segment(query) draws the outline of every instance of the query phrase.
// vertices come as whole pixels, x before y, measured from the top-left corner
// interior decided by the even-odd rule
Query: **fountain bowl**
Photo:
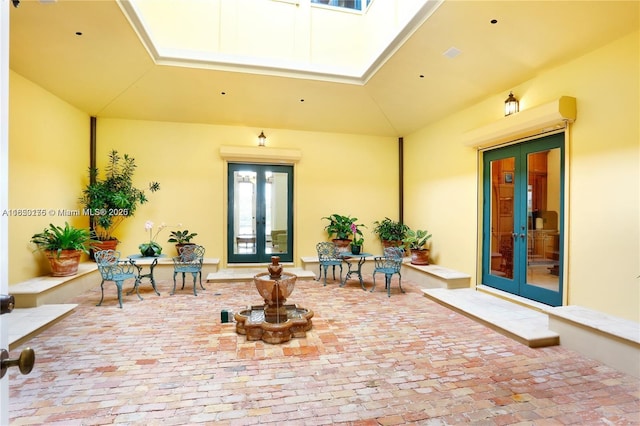
[[[282,273],[280,278],[273,279],[268,271],[254,276],[254,283],[259,293],[263,298],[265,302],[268,306],[282,306],[294,289],[297,277],[295,274],[287,273]]]

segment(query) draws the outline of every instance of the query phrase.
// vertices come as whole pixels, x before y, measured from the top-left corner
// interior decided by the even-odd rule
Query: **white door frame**
[[[8,217],[1,213],[8,208],[8,192],[9,188],[8,181],[8,133],[9,113],[8,115],[9,93],[9,30],[10,0],[0,0],[0,133],[0,294],[8,294]],[[8,374],[0,380],[0,425],[9,424],[9,399],[8,395],[9,391]],[[8,349],[8,323],[0,314],[0,348]]]

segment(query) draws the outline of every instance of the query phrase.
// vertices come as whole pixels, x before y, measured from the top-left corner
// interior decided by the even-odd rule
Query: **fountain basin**
[[[236,322],[236,333],[246,335],[247,341],[254,341],[261,340],[267,343],[276,344],[288,341],[293,337],[298,338],[302,338],[306,337],[306,332],[312,328],[312,323],[311,319],[314,315],[313,311],[291,304],[282,306],[286,313],[286,320],[278,323],[266,322],[265,306],[254,306],[233,315]]]
[[[272,256],[272,264],[268,266],[268,272],[259,273],[254,276],[254,283],[265,304],[261,306],[253,306],[234,315],[236,323],[236,333],[248,336],[246,340],[261,340],[267,343],[277,344],[288,341],[293,337],[306,337],[306,331],[311,330],[312,324],[311,319],[314,315],[312,311],[289,304],[284,304],[294,289],[297,276],[294,274],[282,272],[282,267],[279,263],[279,256]]]

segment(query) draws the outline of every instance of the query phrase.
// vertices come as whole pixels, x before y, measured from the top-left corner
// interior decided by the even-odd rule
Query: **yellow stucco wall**
[[[61,211],[79,208],[77,200],[83,187],[81,179],[88,170],[90,117],[16,73],[10,71],[9,104],[9,206],[11,210],[9,220],[9,283],[15,283],[35,276],[51,274],[48,263],[40,253],[35,252],[29,242],[32,235],[43,230],[49,223],[64,226],[65,221],[76,227],[88,227],[88,219],[80,217],[68,217]]]
[[[413,228],[426,228],[433,233],[431,258],[439,264],[472,274],[475,280],[478,262],[478,207],[477,152],[461,144],[462,133],[501,118],[504,95],[511,89],[520,97],[523,110],[566,94],[578,98],[578,120],[573,126],[568,155],[569,168],[567,301],[638,321],[640,258],[640,175],[639,36],[637,32],[564,65],[546,71],[531,79],[405,137],[405,222]],[[225,207],[224,190],[225,163],[219,156],[220,145],[255,146],[258,128],[138,121],[98,118],[98,165],[103,166],[108,150],[115,149],[135,157],[139,165],[135,181],[143,187],[151,180],[161,181],[162,191],[149,195],[151,200],[117,230],[123,253],[133,253],[147,235],[143,228],[145,221],[179,223],[199,234],[198,242],[208,247],[208,256],[224,258]],[[303,156],[295,168],[296,263],[300,256],[313,255],[315,242],[326,239],[322,217],[335,213],[354,215],[370,227],[365,230],[365,250],[379,252],[379,244],[371,234],[372,222],[387,216],[397,218],[397,140],[391,138],[272,129],[264,129],[269,147],[297,149]],[[13,72],[10,79],[10,207],[15,208],[74,209],[87,178],[89,129],[89,117]],[[64,223],[65,218],[82,227],[88,218],[14,217],[10,218],[10,284],[48,273],[47,267],[28,245],[29,237],[50,222]],[[164,236],[160,238],[167,251],[173,249]]]
[[[511,89],[521,98],[521,109],[539,105],[565,95],[577,98],[578,119],[572,127],[570,145],[567,150],[569,174],[567,269],[566,274],[567,304],[581,305],[637,321],[640,320],[640,226],[640,140],[639,33],[636,32],[571,62],[542,73],[535,78],[436,123],[405,138],[405,166],[406,221],[410,226],[426,228],[433,233],[432,256],[437,263],[472,274],[477,283],[479,259],[477,156],[476,150],[463,146],[461,140],[463,133],[501,118],[505,94]]]
[[[220,155],[220,146],[242,146],[255,147],[259,130],[240,127],[108,119],[98,119],[97,131],[98,147],[98,166],[105,159],[109,150],[113,149],[130,154],[136,159],[138,166],[136,180],[139,187],[144,187],[152,180],[160,181],[161,191],[148,195],[150,203],[140,206],[133,218],[124,222],[115,234],[123,242],[119,246],[123,253],[136,253],[138,244],[148,238],[143,226],[146,220],[173,225],[180,223],[190,231],[198,233],[197,242],[207,247],[207,257],[219,257],[225,265],[226,200],[225,196],[226,164]],[[294,209],[295,224],[294,259],[298,264],[300,256],[315,256],[315,242],[326,240],[323,217],[333,213],[348,214],[358,217],[368,228],[363,230],[365,234],[365,248],[379,253],[379,242],[371,233],[373,221],[389,216],[396,217],[398,208],[397,145],[393,138],[264,129],[268,139],[265,150],[281,148],[299,150],[303,158],[295,165],[295,184]],[[164,230],[158,239],[167,253],[174,253],[173,243],[166,243],[169,230]],[[367,173],[365,167],[376,172]]]

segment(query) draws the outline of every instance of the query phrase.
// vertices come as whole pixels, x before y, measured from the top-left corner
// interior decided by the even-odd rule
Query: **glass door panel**
[[[293,170],[291,166],[281,166],[246,164],[229,164],[228,183],[228,240],[227,244],[230,263],[244,263],[269,262],[271,255],[278,254],[282,261],[292,261],[292,215],[291,211],[292,195]]]
[[[555,144],[550,145],[549,141],[542,140],[542,144],[523,147],[523,159],[526,155],[527,199],[527,243],[525,281],[521,289],[521,295],[553,305],[561,305],[561,261],[562,257],[561,248],[562,217],[563,205],[562,201],[563,181],[562,177],[563,163],[563,150]]]
[[[289,213],[289,205],[287,201],[289,192],[288,183],[288,174],[280,172],[270,172],[268,178],[267,193],[265,198],[266,202],[266,225],[265,230],[266,234],[264,252],[281,255],[288,252],[290,232],[287,232]]]
[[[233,172],[233,178],[235,186],[235,192],[233,214],[234,215],[233,238],[235,241],[233,248],[233,254],[256,254],[256,213],[257,173],[254,171],[248,171],[242,170]]]
[[[494,236],[492,243],[494,253],[498,253],[500,261],[496,262],[492,266],[492,274],[503,276],[509,278],[513,278],[513,242],[514,220],[514,177],[513,173],[514,157],[492,161],[491,166],[493,193],[496,196],[492,198],[491,217]]]
[[[508,292],[517,293],[517,282],[519,270],[515,267],[517,253],[516,249],[517,237],[516,229],[519,225],[517,213],[519,206],[516,201],[516,188],[519,181],[516,171],[516,167],[518,150],[512,147],[485,154],[485,167],[486,172],[484,178],[486,207],[485,211],[485,224],[486,236],[483,242],[486,261],[484,283]]]

